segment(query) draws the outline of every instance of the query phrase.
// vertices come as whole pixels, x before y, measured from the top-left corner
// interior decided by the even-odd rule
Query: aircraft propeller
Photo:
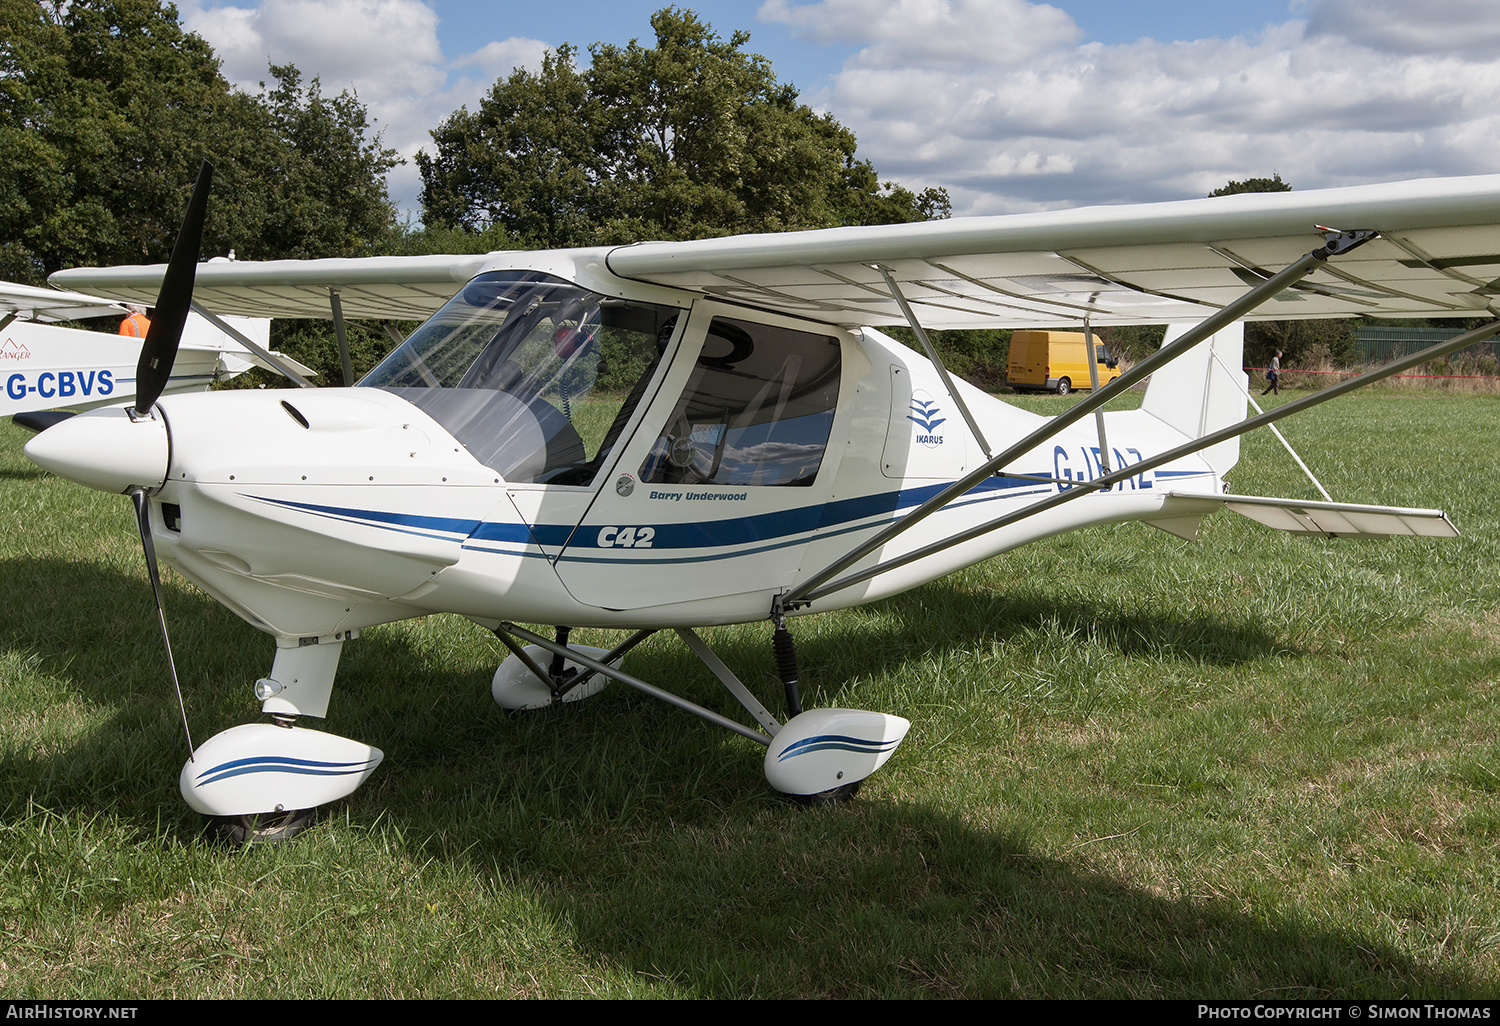
[[[170,456],[170,442],[164,420],[153,408],[168,383],[190,310],[213,167],[207,160],[201,166],[160,288],[151,323],[142,346],[136,372],[136,395],[133,407],[101,409],[48,424],[25,447],[28,457],[55,473],[85,485],[132,498],[170,668],[191,756],[193,745],[167,630],[150,519],[150,496],[164,485]]]
[[[166,386],[179,346],[191,304],[213,167],[206,159],[202,164],[160,289],[153,317],[141,350],[136,376],[136,397],[131,419],[151,417],[151,408]],[[136,485],[129,490],[133,503],[172,679],[179,703],[191,761],[194,750],[164,612],[159,573],[150,522],[150,509],[146,488]]]

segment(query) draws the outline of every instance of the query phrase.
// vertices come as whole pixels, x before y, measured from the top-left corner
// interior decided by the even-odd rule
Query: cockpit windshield
[[[384,388],[410,401],[444,426],[481,462],[497,470],[507,481],[581,485],[590,483],[624,429],[671,338],[680,311],[673,308],[607,297],[539,272],[502,271],[483,274],[468,284],[362,380],[360,386]]]

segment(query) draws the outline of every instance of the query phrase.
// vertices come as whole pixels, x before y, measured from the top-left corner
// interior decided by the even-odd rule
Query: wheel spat
[[[206,159],[202,164],[159,292],[155,309],[137,365],[135,411],[146,413],[160,396],[170,376],[191,304],[208,196],[211,186],[212,166]]]

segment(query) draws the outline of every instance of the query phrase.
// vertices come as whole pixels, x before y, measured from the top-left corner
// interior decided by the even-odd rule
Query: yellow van
[[[1011,337],[1006,375],[1006,383],[1019,391],[1051,391],[1063,396],[1075,389],[1091,389],[1091,381],[1086,355],[1086,341],[1083,333],[1034,330],[1015,330]],[[1101,386],[1119,376],[1118,361],[1096,337],[1094,344],[1098,370],[1098,380]]]

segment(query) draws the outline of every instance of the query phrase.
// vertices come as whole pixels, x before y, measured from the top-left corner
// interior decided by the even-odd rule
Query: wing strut
[[[891,294],[902,311],[928,358],[937,371],[950,397],[958,408],[985,456],[990,458],[993,453],[978,424],[963,399],[939,356],[934,348],[915,314],[902,293],[889,269],[882,264],[873,264],[872,267],[881,273]]]
[[[1132,476],[1145,472],[1325,402],[1410,368],[1474,344],[1500,332],[1500,319],[1395,362],[1372,370],[1313,394],[1199,438],[1110,474],[1089,481],[1076,483],[1067,490],[984,524],[815,589],[801,588],[800,603],[805,604],[873,577],[1058,506],[1086,494],[1109,487]]]
[[[191,309],[219,330],[233,338],[243,346],[302,388],[318,387],[301,374],[287,366],[279,359],[279,355],[262,347],[218,316],[205,308],[196,300],[191,303]]]
[[[1083,323],[1087,364],[1090,376],[1091,392],[1097,392],[1099,388],[1098,366],[1097,353],[1088,315],[1086,314]],[[1099,458],[1102,470],[1106,473],[1112,471],[1109,462],[1109,448],[1106,436],[1105,416],[1102,407],[1095,409],[1096,426],[1099,442]]]
[[[342,366],[344,387],[353,387],[354,379],[351,359],[347,340],[340,296],[337,289],[330,287],[328,290],[332,314]]]
[[[1301,279],[1319,263],[1377,236],[1377,232],[1369,230],[1343,231],[1330,230],[1325,233],[1326,245],[1309,253],[1204,320],[1199,325],[1059,415],[922,504],[773,602],[772,615],[797,608],[836,589],[822,588],[829,580],[960,496],[1026,452],[1071,426],[1144,378]]]

